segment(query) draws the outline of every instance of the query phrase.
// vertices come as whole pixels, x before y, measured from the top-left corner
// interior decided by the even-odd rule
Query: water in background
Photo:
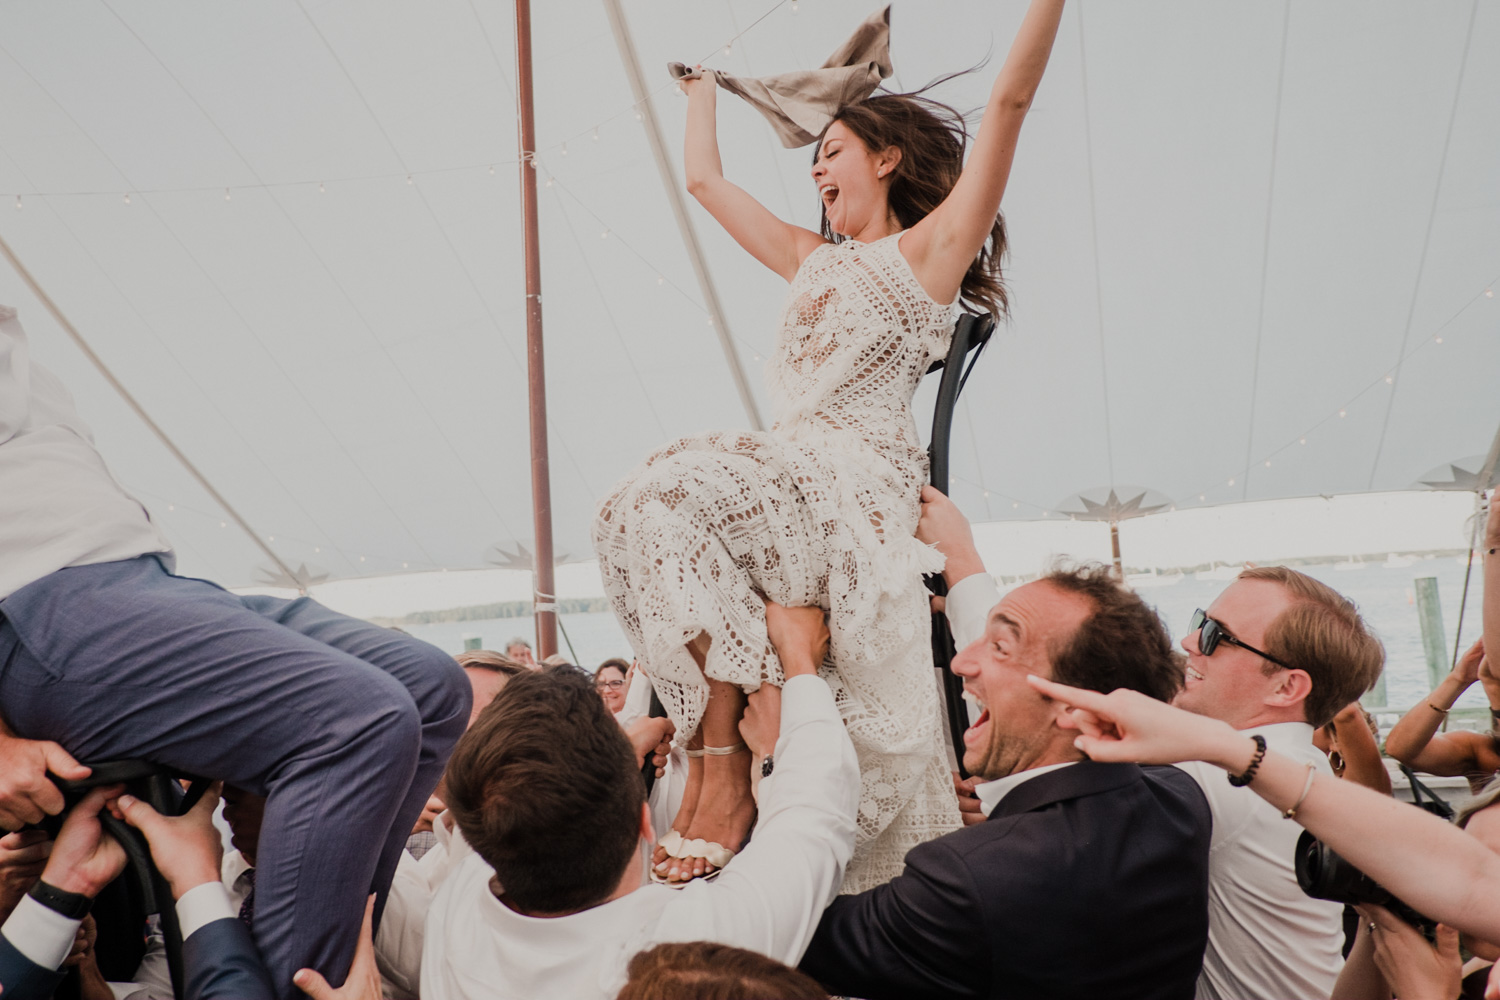
[[[1462,558],[1444,557],[1416,561],[1408,567],[1389,568],[1381,562],[1327,564],[1296,567],[1354,599],[1385,645],[1387,653],[1386,679],[1389,705],[1394,708],[1408,708],[1430,690],[1415,600],[1414,579],[1429,576],[1438,578],[1448,652],[1452,656],[1465,570]],[[1171,584],[1162,577],[1154,587],[1146,580],[1137,589],[1143,599],[1157,608],[1175,637],[1181,637],[1195,608],[1207,607],[1228,581],[1198,579],[1190,574]],[[402,626],[410,633],[455,654],[463,649],[466,636],[479,636],[482,648],[501,650],[512,636],[533,637],[530,617]],[[630,648],[611,613],[563,615],[562,622],[581,666],[592,669],[609,657],[631,657]],[[1482,582],[1477,556],[1460,644],[1465,648],[1479,637],[1482,628],[1480,606]],[[1476,684],[1456,703],[1462,707],[1486,707],[1482,691]],[[569,645],[559,635],[559,646],[569,656]]]

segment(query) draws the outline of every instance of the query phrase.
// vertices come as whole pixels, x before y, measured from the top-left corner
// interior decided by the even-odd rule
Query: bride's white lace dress
[[[932,361],[947,355],[955,309],[937,303],[924,291],[898,248],[899,234],[876,242],[828,244],[811,253],[794,276],[767,375],[777,417],[771,432],[712,432],[678,440],[654,453],[614,489],[601,506],[592,531],[606,591],[627,635],[680,733],[695,732],[707,700],[707,687],[685,645],[700,633],[708,633],[707,675],[753,689],[763,681],[782,682],[781,667],[767,640],[761,593],[786,606],[819,605],[829,610],[830,662],[823,667],[859,757],[862,779],[858,843],[842,889],[857,892],[899,875],[909,848],[959,827],[959,816],[945,757],[931,660],[929,607],[920,574],[941,569],[942,557],[913,538],[929,466],[911,411],[913,392]]]

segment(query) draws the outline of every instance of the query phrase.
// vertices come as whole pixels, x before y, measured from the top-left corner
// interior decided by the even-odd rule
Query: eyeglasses
[[[595,686],[597,690],[609,689],[612,690],[618,690],[624,687],[625,683],[624,679],[612,679],[610,680],[600,680],[595,682]]]
[[[1232,636],[1219,621],[1210,617],[1201,609],[1196,609],[1190,622],[1189,633],[1201,630],[1198,641],[1199,651],[1206,657],[1212,655],[1218,644],[1222,641],[1249,651],[1285,669],[1293,669],[1286,663]]]

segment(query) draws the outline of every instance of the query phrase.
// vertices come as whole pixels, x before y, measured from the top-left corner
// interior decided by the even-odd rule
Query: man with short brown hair
[[[791,964],[799,959],[823,909],[836,893],[853,850],[860,781],[854,750],[827,685],[816,675],[829,639],[821,609],[767,607],[768,632],[788,678],[781,690],[767,684],[751,695],[742,731],[748,742],[775,749],[763,766],[757,823],[750,843],[709,882],[678,890],[646,882],[643,843],[655,843],[636,754],[584,672],[569,666],[515,676],[457,745],[444,781],[460,835],[450,845],[451,869],[428,910],[420,976],[423,1000],[487,997],[614,997],[625,982],[630,957],[660,942],[707,940],[750,949]]]
[[[1040,695],[1026,680],[1032,674],[1099,691],[1126,687],[1166,701],[1180,688],[1181,668],[1161,620],[1135,595],[1119,587],[1106,566],[1063,567],[1008,593],[982,615],[955,623],[955,638],[963,647],[951,666],[983,711],[964,735],[964,766],[982,782],[975,789],[988,819],[911,849],[902,875],[868,892],[838,897],[825,913],[801,967],[832,993],[881,1000],[999,996],[1187,999],[1193,993],[1207,939],[1209,811],[1195,781],[1178,769],[1090,762],[1074,745],[1077,728],[1065,706]]]
[[[1205,611],[1198,611],[1181,645],[1187,656],[1185,685],[1172,704],[1261,736],[1273,750],[1307,763],[1316,773],[1332,773],[1326,758],[1312,743],[1314,730],[1372,686],[1383,664],[1383,648],[1365,626],[1354,604],[1326,585],[1286,566],[1246,569]],[[1297,885],[1292,855],[1300,830],[1260,797],[1229,785],[1220,770],[1200,763],[1178,765],[1198,780],[1213,815],[1209,887],[1209,941],[1196,991],[1201,1000],[1267,1000],[1330,996],[1343,963],[1341,906],[1306,896]],[[928,487],[918,537],[946,553],[947,613],[956,637],[984,614],[999,595],[993,580],[985,572],[965,519],[947,497]]]

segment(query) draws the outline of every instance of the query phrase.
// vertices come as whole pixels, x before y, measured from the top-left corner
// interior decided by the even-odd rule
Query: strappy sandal
[[[694,881],[710,881],[718,876],[738,852],[716,842],[707,841],[700,838],[688,839],[676,830],[670,830],[659,839],[656,845],[664,850],[669,858],[684,859],[700,859],[715,867],[713,871],[688,879],[673,881],[657,871],[656,865],[649,866],[649,875],[652,881],[679,890]],[[700,749],[685,749],[684,753],[689,757],[714,756],[727,756],[748,750],[747,744],[742,742],[730,747],[704,747]]]

